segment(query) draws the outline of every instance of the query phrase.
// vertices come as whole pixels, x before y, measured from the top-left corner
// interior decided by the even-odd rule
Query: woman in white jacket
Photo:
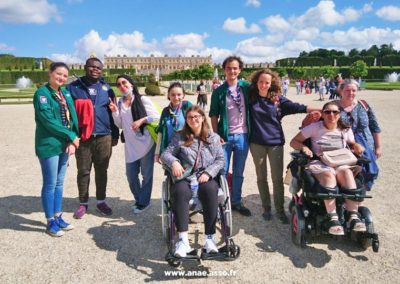
[[[126,172],[127,177],[130,188],[136,202],[131,206],[135,214],[141,213],[149,207],[150,203],[153,181],[155,143],[146,127],[147,124],[159,120],[160,116],[150,99],[139,94],[137,89],[133,82],[132,78],[126,75],[119,75],[116,81],[116,85],[123,95],[120,99],[117,104],[114,102],[110,102],[110,107],[115,124],[123,130],[125,141],[125,150]],[[142,173],[142,183],[139,179],[139,173]]]

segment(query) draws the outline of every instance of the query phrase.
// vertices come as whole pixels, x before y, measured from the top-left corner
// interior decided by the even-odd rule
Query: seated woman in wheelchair
[[[211,132],[203,110],[198,105],[190,107],[187,111],[183,131],[174,134],[170,143],[161,156],[161,161],[170,168],[173,176],[178,177],[182,176],[185,172],[185,168],[192,168],[192,176],[196,175],[199,185],[198,192],[198,196],[202,204],[203,210],[206,239],[204,247],[207,253],[217,253],[218,249],[215,242],[214,237],[216,230],[216,225],[218,206],[218,190],[219,186],[215,178],[224,167],[224,152],[218,134]],[[192,250],[189,244],[188,235],[189,211],[189,205],[192,195],[189,177],[178,181],[171,187],[171,197],[173,201],[172,207],[176,216],[176,225],[179,236],[179,240],[176,244],[174,256],[181,257],[185,257]]]
[[[318,158],[323,151],[327,151],[339,149],[349,146],[356,155],[361,155],[364,150],[360,144],[355,143],[354,137],[352,129],[341,122],[339,106],[336,102],[332,101],[325,104],[322,111],[322,120],[311,124],[303,128],[292,140],[290,144],[294,149],[299,150],[311,157],[315,154]],[[360,166],[352,166],[344,165],[334,168],[328,166],[318,159],[313,159],[307,166],[308,168],[321,185],[327,188],[334,189],[338,184],[341,189],[352,190],[357,188],[354,177],[360,170]],[[358,207],[360,202],[353,200],[346,199],[345,202],[346,209],[349,213],[349,223],[352,230],[359,232],[366,232],[366,226],[360,219],[358,213]],[[330,218],[328,232],[333,235],[343,235],[344,231],[338,219],[338,215],[336,212],[336,204],[335,199],[324,200],[326,210]],[[304,141],[309,138],[311,139],[311,149],[304,145]]]

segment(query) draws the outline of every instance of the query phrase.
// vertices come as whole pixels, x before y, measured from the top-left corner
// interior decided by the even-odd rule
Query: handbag
[[[355,165],[357,162],[357,157],[352,153],[350,149],[346,148],[336,150],[328,151],[323,152],[320,158],[323,163],[330,167],[336,167],[344,165]]]
[[[188,166],[182,165],[185,170],[183,174],[181,176],[177,177],[173,175],[172,170],[172,169],[165,164],[162,165],[163,169],[166,170],[171,178],[173,184],[174,184],[188,177],[194,173],[195,173],[198,167],[198,163],[200,156],[200,151],[202,147],[202,142],[200,139],[198,149],[194,165],[193,166],[187,165]],[[182,163],[180,160],[179,162],[182,164]]]

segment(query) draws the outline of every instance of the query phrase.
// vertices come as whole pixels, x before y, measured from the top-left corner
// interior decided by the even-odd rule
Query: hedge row
[[[385,76],[394,72],[400,74],[400,66],[396,67],[368,67],[368,75],[363,78],[365,79],[384,80]],[[322,72],[320,67],[303,67],[305,71],[305,78],[310,78],[319,77]],[[351,74],[350,73],[350,67],[335,67],[336,73],[341,73],[343,78],[349,78]],[[294,67],[287,67],[283,69],[285,69],[290,78],[292,76]],[[276,71],[280,68],[271,68],[272,70]]]
[[[335,60],[336,59],[336,67],[350,66],[355,62],[359,60],[363,60],[367,65],[372,67],[377,66],[400,66],[400,55],[387,55],[382,57],[364,56],[355,56],[351,57],[347,56],[339,56],[335,58],[331,58],[313,57],[307,57],[289,58],[281,59],[276,61],[276,66],[281,67],[297,67],[302,66],[306,67],[315,66],[323,66],[327,65],[334,66]]]

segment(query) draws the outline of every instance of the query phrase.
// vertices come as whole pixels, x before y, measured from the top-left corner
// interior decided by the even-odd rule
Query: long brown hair
[[[200,114],[202,116],[203,120],[199,137],[197,138],[199,139],[205,143],[209,144],[208,140],[210,129],[207,119],[203,110],[200,106],[196,105],[195,105],[187,109],[185,120],[185,124],[181,132],[184,137],[184,142],[185,140],[184,146],[189,146],[193,143],[194,139],[194,134],[187,122],[187,118],[190,113],[192,112],[196,112]]]
[[[271,85],[268,91],[267,98],[268,100],[273,101],[281,94],[281,81],[279,77],[278,73],[275,72],[269,69],[261,69],[263,70],[256,71],[251,75],[250,79],[251,81],[250,90],[249,94],[250,94],[249,100],[250,98],[250,103],[254,103],[256,100],[257,96],[259,93],[258,87],[257,85],[259,78],[262,74],[266,74],[271,76]]]

